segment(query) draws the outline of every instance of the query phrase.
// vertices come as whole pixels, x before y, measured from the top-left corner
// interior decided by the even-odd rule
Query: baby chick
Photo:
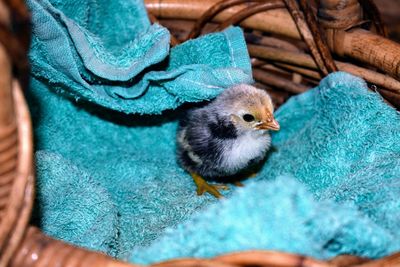
[[[191,174],[197,186],[197,195],[207,192],[218,198],[222,196],[218,190],[218,186],[209,185],[204,179],[232,176],[244,170],[251,165],[263,160],[270,146],[271,140],[268,130],[278,131],[280,126],[273,116],[274,108],[270,96],[264,91],[249,85],[242,84],[227,89],[216,98],[205,106],[189,110],[181,120],[177,135],[178,153],[178,159],[183,168]]]

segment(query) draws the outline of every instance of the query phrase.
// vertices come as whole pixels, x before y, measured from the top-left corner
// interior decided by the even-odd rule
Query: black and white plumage
[[[245,169],[250,165],[258,162],[264,158],[270,146],[271,139],[268,130],[279,130],[279,125],[273,116],[274,109],[270,96],[264,91],[249,85],[241,84],[226,90],[211,102],[200,108],[190,109],[181,121],[177,136],[178,150],[178,159],[183,168],[192,174],[198,187],[200,186],[196,178],[214,178],[234,175]],[[209,188],[198,189],[198,193],[209,192]],[[213,195],[221,196],[214,191]]]

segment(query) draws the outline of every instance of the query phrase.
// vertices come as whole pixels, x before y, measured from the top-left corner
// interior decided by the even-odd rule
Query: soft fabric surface
[[[176,116],[172,114],[159,117],[125,115],[104,110],[99,111],[96,107],[90,107],[85,103],[73,103],[50,90],[43,84],[34,79],[28,97],[31,107],[35,130],[37,173],[37,199],[35,213],[35,221],[46,233],[81,246],[102,251],[117,257],[121,257],[128,254],[134,246],[148,245],[162,233],[166,227],[173,226],[189,218],[192,213],[214,200],[211,196],[197,197],[191,178],[177,165],[175,157],[175,140],[176,122],[172,119]]]
[[[214,97],[225,88],[237,83],[252,82],[251,68],[244,39],[240,28],[231,28],[223,32],[187,42],[170,50],[169,45],[170,33],[163,27],[156,24],[150,25],[142,0],[67,0],[28,0],[27,3],[32,13],[33,32],[30,58],[32,65],[32,76],[57,88],[60,92],[76,99],[82,98],[111,109],[128,113],[157,114],[167,109],[175,108],[185,102],[196,102]]]
[[[46,232],[76,244],[103,251],[114,256],[122,255],[135,245],[149,244],[165,227],[173,225],[184,219],[210,199],[192,197],[193,186],[176,164],[173,156],[175,123],[166,115],[162,117],[136,117],[122,113],[158,114],[168,109],[176,108],[186,102],[197,102],[213,98],[224,89],[238,83],[252,82],[250,61],[241,29],[233,27],[222,32],[208,35],[189,41],[170,49],[169,44],[170,33],[160,25],[150,25],[143,2],[139,0],[79,0],[28,0],[27,4],[32,13],[32,46],[29,54],[32,67],[32,84],[27,96],[30,103],[35,128],[36,156],[38,176],[38,200],[34,218]],[[187,198],[187,207],[181,208],[175,203]],[[182,190],[176,190],[183,183],[175,177],[180,177],[189,188]],[[170,156],[163,161],[160,156],[165,154]],[[159,189],[152,188],[156,184],[160,185]]]
[[[185,256],[209,257],[225,252],[247,249],[276,249],[326,258],[342,253],[349,253],[372,257],[381,256],[400,248],[400,237],[397,229],[400,224],[400,172],[399,115],[380,100],[377,95],[369,92],[361,80],[343,73],[337,73],[324,80],[319,88],[292,99],[276,114],[283,130],[273,136],[274,149],[257,178],[249,181],[247,187],[227,192],[228,200],[218,201],[208,195],[197,198],[191,177],[176,164],[175,149],[176,121],[179,111],[165,113],[161,116],[123,115],[132,113],[157,114],[185,103],[212,99],[224,89],[234,84],[251,82],[251,68],[242,32],[238,27],[199,38],[170,49],[168,30],[158,25],[150,25],[141,0],[83,0],[79,1],[43,0],[27,0],[32,13],[33,37],[30,55],[33,76],[31,88],[27,93],[35,128],[37,175],[37,198],[34,221],[48,234],[75,244],[104,252],[116,257],[144,263]]]
[[[345,73],[336,73],[323,80],[318,88],[293,98],[278,110],[276,115],[282,130],[273,136],[274,147],[259,175],[249,180],[245,188],[236,188],[227,194],[227,200],[218,201],[207,195],[199,197],[195,195],[195,187],[190,177],[176,164],[175,151],[176,112],[167,113],[163,116],[134,116],[102,110],[83,102],[73,103],[53,91],[34,78],[28,96],[35,125],[38,196],[35,212],[37,222],[46,233],[81,246],[102,251],[117,257],[140,263],[148,263],[175,257],[191,256],[210,257],[224,252],[248,249],[276,249],[325,258],[344,253],[348,253],[371,257],[378,257],[400,249],[398,226],[400,222],[400,143],[400,123],[399,114],[383,102],[378,95],[369,91],[362,80]]]
[[[370,92],[362,80],[345,73],[335,73],[323,80],[318,88],[293,98],[278,110],[276,116],[281,126],[281,131],[273,135],[274,150],[270,154],[263,169],[256,179],[248,181],[247,187],[238,190],[228,200],[217,203],[175,228],[169,228],[164,235],[149,247],[138,249],[130,256],[132,262],[146,263],[186,256],[209,257],[229,252],[250,249],[271,249],[304,254],[320,258],[327,258],[342,254],[354,254],[369,257],[380,257],[400,249],[400,197],[400,118],[398,113],[383,102],[377,94]]]

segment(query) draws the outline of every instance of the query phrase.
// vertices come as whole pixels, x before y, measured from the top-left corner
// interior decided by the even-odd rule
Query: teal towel
[[[176,258],[189,257],[206,258],[228,253],[246,250],[261,249],[273,250],[297,253],[324,259],[344,253],[348,253],[371,257],[382,256],[399,248],[398,234],[394,235],[357,210],[355,206],[347,204],[339,205],[330,201],[316,201],[303,184],[289,176],[282,176],[273,181],[251,181],[244,189],[238,189],[236,193],[226,200],[215,204],[203,212],[198,213],[189,220],[173,228],[167,229],[164,235],[148,247],[136,248],[128,260],[135,263],[147,264]]]
[[[335,73],[323,80],[318,88],[292,98],[278,110],[276,116],[281,126],[281,131],[273,135],[273,150],[257,178],[248,180],[247,187],[240,189],[227,200],[213,205],[175,228],[169,228],[163,236],[149,247],[139,248],[131,254],[130,261],[140,263],[151,263],[178,257],[210,257],[229,252],[253,249],[277,250],[302,254],[324,259],[343,254],[351,254],[375,258],[400,250],[400,234],[398,230],[400,223],[400,121],[399,113],[388,106],[375,93],[369,92],[364,81],[345,73]]]
[[[273,135],[274,148],[260,174],[243,189],[239,189],[230,199],[216,204],[176,227],[167,229],[165,234],[148,247],[135,249],[130,258],[131,262],[150,263],[178,257],[210,257],[229,252],[253,249],[271,249],[304,254],[324,259],[341,254],[351,254],[376,258],[400,250],[400,234],[398,230],[400,223],[400,114],[382,101],[377,94],[369,92],[364,81],[345,73],[335,73],[324,79],[318,88],[292,98],[277,111],[276,117],[281,126],[281,131]]]
[[[77,167],[74,163],[65,159],[59,154],[47,151],[39,151],[36,153],[37,171],[41,174],[45,174],[48,179],[38,179],[37,185],[40,189],[37,196],[38,209],[34,215],[34,220],[40,220],[42,229],[61,239],[66,240],[80,246],[84,246],[91,249],[107,252],[113,256],[116,252],[115,238],[118,234],[118,216],[113,201],[107,190],[103,187],[88,173],[81,168]],[[49,221],[45,218],[51,218]]]
[[[235,84],[252,82],[250,61],[241,29],[237,27],[189,41],[170,49],[169,43],[170,35],[166,29],[158,24],[150,25],[143,1],[139,0],[91,0],[69,1],[47,0],[27,0],[32,16],[32,43],[29,56],[32,67],[32,88],[27,94],[34,120],[38,179],[37,207],[34,220],[48,233],[76,244],[118,256],[129,251],[133,244],[147,244],[159,235],[162,229],[186,217],[208,200],[198,199],[189,203],[185,216],[171,212],[162,219],[169,222],[158,221],[157,211],[167,202],[152,204],[160,192],[149,193],[147,188],[161,172],[175,177],[177,172],[183,177],[183,172],[177,167],[173,158],[166,160],[170,173],[157,166],[159,153],[173,154],[173,141],[163,135],[175,132],[175,123],[162,123],[171,119],[156,117],[138,117],[122,113],[158,114],[166,110],[176,108],[186,102],[196,102],[212,99],[224,89]],[[181,182],[166,178],[156,178],[158,184],[165,183],[166,192],[173,192]],[[192,189],[188,180],[186,191],[173,194],[191,195]],[[147,214],[148,232],[139,222]]]
[[[251,67],[242,31],[238,28],[230,28],[225,31],[187,42],[172,49],[169,46],[170,35],[166,29],[158,24],[150,25],[142,0],[89,0],[71,1],[43,0],[28,0],[27,3],[32,13],[32,44],[29,57],[32,65],[32,76],[52,86],[61,93],[77,100],[82,99],[108,108],[126,113],[158,114],[167,109],[173,109],[186,102],[197,102],[214,97],[224,89],[234,84],[252,82]]]
[[[144,116],[124,115],[80,102],[72,102],[52,90],[46,83],[34,78],[27,94],[33,117],[35,130],[38,194],[35,211],[35,222],[48,234],[76,244],[105,252],[113,256],[135,262],[146,263],[177,257],[192,256],[210,257],[224,252],[248,249],[276,249],[324,258],[344,253],[373,257],[379,257],[400,249],[398,226],[400,222],[400,142],[400,115],[383,102],[376,93],[369,92],[364,81],[345,73],[335,73],[323,80],[319,87],[293,98],[278,110],[276,115],[283,129],[272,137],[274,148],[269,155],[265,165],[257,177],[248,181],[246,187],[227,192],[228,200],[218,201],[208,195],[197,197],[191,177],[176,164],[175,149],[176,120],[181,111],[168,112],[163,116]]]

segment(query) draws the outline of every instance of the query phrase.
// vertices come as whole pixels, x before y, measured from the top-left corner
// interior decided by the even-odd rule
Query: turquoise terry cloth
[[[258,176],[249,180],[247,186],[227,193],[227,200],[219,201],[208,195],[197,197],[192,179],[176,164],[175,149],[176,117],[179,112],[169,112],[162,116],[135,116],[101,110],[84,102],[74,103],[54,92],[43,82],[33,79],[31,89],[27,93],[35,126],[37,174],[37,198],[35,210],[35,222],[48,234],[78,245],[105,252],[116,257],[140,263],[147,263],[171,258],[188,256],[209,257],[225,252],[249,249],[276,249],[324,258],[344,253],[373,257],[379,257],[400,249],[400,235],[397,228],[400,223],[400,142],[400,115],[383,102],[377,94],[368,91],[365,83],[360,79],[345,73],[335,73],[323,80],[319,87],[301,95],[294,97],[278,110],[276,115],[281,125],[281,131],[273,135],[273,149]]]
[[[345,73],[335,73],[324,79],[317,88],[291,99],[277,111],[276,116],[281,126],[281,131],[273,135],[273,145],[275,149],[271,152],[260,174],[243,189],[238,189],[228,200],[217,203],[174,228],[167,229],[165,234],[150,246],[136,249],[130,257],[131,262],[148,263],[179,257],[210,257],[229,252],[252,249],[270,249],[304,254],[320,258],[327,258],[342,254],[353,254],[369,257],[379,257],[400,249],[400,151],[400,118],[398,112],[386,105],[377,94],[369,92],[364,81]]]
[[[142,0],[78,0],[61,1],[57,0],[28,0],[27,3],[32,13],[33,34],[30,55],[33,77],[55,88],[64,94],[76,99],[83,99],[111,109],[127,113],[158,114],[167,109],[173,109],[185,102],[197,102],[214,97],[224,89],[234,84],[252,82],[251,67],[241,28],[230,28],[225,31],[187,42],[172,49],[169,46],[170,34],[165,28],[157,24],[150,25]]]

